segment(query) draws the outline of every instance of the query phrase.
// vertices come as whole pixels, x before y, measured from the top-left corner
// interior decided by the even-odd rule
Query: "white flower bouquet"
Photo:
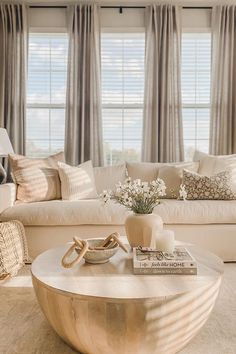
[[[159,178],[149,183],[147,182],[141,182],[140,178],[133,181],[130,177],[126,179],[124,184],[119,183],[116,187],[116,191],[112,192],[104,190],[101,196],[104,203],[106,203],[111,199],[120,204],[131,210],[137,214],[151,214],[155,206],[157,206],[160,202],[159,198],[165,195],[166,186],[163,180]]]

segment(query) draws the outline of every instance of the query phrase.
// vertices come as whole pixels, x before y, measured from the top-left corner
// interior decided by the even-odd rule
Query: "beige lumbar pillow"
[[[166,164],[159,168],[159,170],[158,177],[162,179],[165,183],[166,187],[166,194],[164,198],[171,199],[177,199],[179,196],[179,191],[181,183],[182,183],[183,173],[184,168],[193,171],[197,172],[198,171],[199,163],[197,162],[191,162],[189,163],[182,163],[170,164]]]
[[[24,202],[32,202],[47,201],[61,198],[61,191],[59,175],[57,169],[47,168],[41,168],[31,167],[33,168],[18,169],[14,174],[15,180],[18,186],[17,189],[17,200]]]
[[[54,155],[50,156],[46,158],[31,158],[20,155],[13,154],[9,155],[9,159],[13,177],[15,183],[18,185],[17,190],[17,200],[24,202],[31,202],[46,201],[56,199],[60,199],[61,197],[60,178],[59,180],[57,161],[64,161],[64,154],[65,153],[61,152]]]
[[[194,200],[198,199],[201,200],[231,200],[236,199],[236,195],[232,189],[232,175],[230,171],[223,171],[218,173],[211,177],[200,175],[200,174],[184,170],[183,173],[183,183],[185,187],[187,194],[187,199]]]
[[[93,167],[91,161],[86,161],[88,162],[83,163],[76,167],[71,166],[64,163],[58,162],[58,166],[61,183],[61,194],[63,200],[69,200],[92,199],[98,197],[95,184],[94,177]]]

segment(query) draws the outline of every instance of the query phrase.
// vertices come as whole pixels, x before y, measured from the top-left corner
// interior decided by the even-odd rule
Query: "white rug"
[[[22,270],[18,276],[1,284],[0,291],[0,354],[75,354],[77,353],[65,344],[53,331],[45,319],[37,303],[32,286],[29,269],[29,267]],[[220,294],[215,307],[209,320],[199,333],[191,342],[180,354],[236,354],[236,264],[226,264],[224,278]]]

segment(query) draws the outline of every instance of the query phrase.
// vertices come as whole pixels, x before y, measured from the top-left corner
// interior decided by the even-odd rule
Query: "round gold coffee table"
[[[49,250],[38,256],[32,265],[32,276],[35,292],[39,303],[47,319],[59,336],[71,346],[82,353],[91,354],[149,354],[157,353],[169,354],[176,353],[192,339],[207,320],[213,308],[219,289],[223,272],[223,263],[219,258],[208,252],[191,245],[187,246],[198,262],[199,266],[198,275],[132,275],[132,254],[127,255],[120,250],[107,264],[94,265],[82,263],[72,269],[64,269],[61,265],[61,258],[68,248],[68,244],[64,246]]]

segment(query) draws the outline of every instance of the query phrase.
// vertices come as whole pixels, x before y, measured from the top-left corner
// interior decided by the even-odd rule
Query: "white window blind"
[[[64,149],[65,104],[66,94],[67,60],[67,53],[68,39],[66,33],[29,33],[28,69],[27,106],[26,139],[26,153],[30,156],[46,156],[50,154]]]
[[[102,74],[102,107],[103,129],[105,160],[106,164],[110,165],[118,163],[125,160],[130,161],[139,161],[141,157],[142,129],[143,112],[144,70],[145,40],[144,33],[102,33],[101,44]]]
[[[184,138],[185,152],[185,159],[189,161],[192,157],[195,149],[208,152],[209,148],[209,134],[210,112],[210,83],[211,61],[211,33],[182,33],[182,93],[183,115]]]

